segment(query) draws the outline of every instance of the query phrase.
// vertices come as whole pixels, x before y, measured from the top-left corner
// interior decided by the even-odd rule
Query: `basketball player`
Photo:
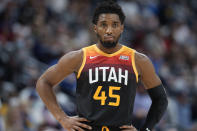
[[[125,16],[120,6],[116,2],[110,1],[106,1],[98,5],[95,11],[93,18],[94,30],[98,37],[98,41],[97,43],[79,50],[68,53],[61,58],[57,64],[49,68],[39,79],[36,86],[37,91],[43,101],[48,109],[62,126],[68,131],[84,131],[88,130],[99,131],[136,131],[136,128],[132,126],[131,122],[132,118],[133,105],[136,92],[137,84],[141,79],[152,101],[152,103],[145,122],[140,131],[151,131],[161,118],[165,111],[168,103],[165,91],[160,79],[156,74],[153,65],[147,56],[138,52],[119,43],[118,42],[120,36],[124,28],[124,22]],[[79,116],[73,117],[66,115],[58,104],[52,88],[60,82],[67,76],[74,72],[76,75],[77,79],[76,100],[78,115]]]

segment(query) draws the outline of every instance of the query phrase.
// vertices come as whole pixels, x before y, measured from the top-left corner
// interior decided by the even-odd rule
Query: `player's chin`
[[[104,43],[107,43],[112,44],[116,42],[112,40],[111,40],[106,40],[108,41],[104,41]]]

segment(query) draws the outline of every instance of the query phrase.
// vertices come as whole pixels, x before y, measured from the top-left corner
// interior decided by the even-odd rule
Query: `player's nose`
[[[112,27],[109,26],[106,31],[106,34],[112,34]]]

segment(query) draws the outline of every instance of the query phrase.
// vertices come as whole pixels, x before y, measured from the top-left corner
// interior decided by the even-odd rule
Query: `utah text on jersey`
[[[93,69],[89,69],[89,83],[91,84],[99,81],[99,74],[101,73],[103,78],[102,79],[101,81],[106,82],[106,81],[111,82],[113,81],[114,82],[122,83],[124,80],[124,85],[127,85],[128,83],[128,70],[123,70],[120,68],[116,69],[118,68],[112,67],[97,67]],[[106,71],[107,73],[109,69],[109,75],[107,75]],[[95,78],[92,77],[95,76]],[[94,72],[94,76],[93,74]]]

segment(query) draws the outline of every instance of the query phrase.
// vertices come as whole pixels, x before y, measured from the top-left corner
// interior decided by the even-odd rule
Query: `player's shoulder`
[[[90,49],[94,47],[94,45],[88,45],[90,46],[86,46],[80,49],[73,51],[68,52],[64,54],[61,58],[61,60],[66,61],[70,60],[71,61],[78,61],[78,62],[82,61],[84,54],[87,50],[92,50]]]
[[[135,52],[135,49],[132,48],[125,45],[120,44],[125,48],[123,49],[129,52]]]
[[[90,45],[82,48],[83,53],[87,52],[88,51],[94,51],[96,46],[96,44],[92,44],[94,45]]]
[[[125,45],[121,45],[124,47],[124,51],[125,51],[133,55],[137,55],[135,54],[138,53],[134,48],[129,47]]]
[[[81,65],[83,58],[83,49],[78,49],[80,50],[71,51],[66,53],[62,56],[58,62],[58,63],[57,65],[62,68],[68,67],[74,71],[77,71],[79,67],[79,65]]]
[[[135,60],[141,61],[145,61],[149,60],[148,56],[140,52],[139,52],[132,48],[127,46],[123,45],[125,49],[126,50],[130,52],[133,52],[135,55]]]
[[[79,56],[83,56],[83,49],[78,49],[80,50],[71,51],[64,54],[61,59],[77,59],[81,57]]]
[[[90,49],[95,47],[97,45],[95,44],[91,44],[93,45],[89,45],[82,48],[83,49]]]
[[[153,66],[151,61],[149,57],[146,55],[142,53],[136,51],[135,56],[135,62],[138,69],[143,70],[141,69],[146,69],[147,68],[148,70],[148,68]],[[145,66],[146,68],[144,68]]]
[[[141,61],[142,62],[149,61],[149,57],[146,55],[137,51],[135,53],[135,57],[136,61]]]
[[[83,56],[84,51],[87,51],[85,50],[90,49],[94,47],[94,45],[88,45],[90,46],[86,46],[78,50],[67,52],[69,53],[64,54],[63,58],[64,57],[68,58],[68,57],[73,59],[74,57],[74,59],[77,58],[75,59],[80,58]]]

